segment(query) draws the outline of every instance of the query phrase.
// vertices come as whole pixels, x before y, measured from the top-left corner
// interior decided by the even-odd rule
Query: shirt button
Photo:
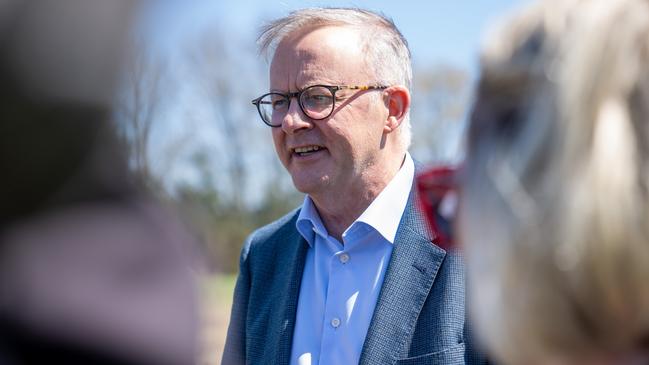
[[[338,328],[340,325],[340,319],[338,318],[333,318],[331,321],[331,326],[335,328]]]
[[[339,259],[342,264],[346,264],[350,259],[350,258],[349,254],[345,253],[342,253],[339,257]]]

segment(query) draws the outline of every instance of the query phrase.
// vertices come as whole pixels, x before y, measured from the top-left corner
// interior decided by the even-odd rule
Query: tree
[[[205,251],[216,269],[223,271],[236,271],[240,248],[247,235],[259,226],[279,217],[298,204],[300,197],[290,186],[290,181],[276,158],[270,136],[270,129],[258,120],[257,112],[250,102],[265,87],[258,81],[267,79],[252,47],[244,46],[254,44],[253,40],[239,40],[234,36],[225,37],[225,33],[216,27],[207,30],[187,43],[186,81],[194,87],[197,103],[210,113],[194,113],[199,118],[203,118],[198,124],[209,127],[218,132],[211,135],[214,140],[207,145],[194,146],[190,162],[199,179],[192,184],[182,184],[178,187],[177,198],[187,216],[191,216],[192,225],[205,246]]]
[[[149,153],[151,134],[155,123],[159,116],[159,109],[163,98],[168,91],[168,84],[163,77],[166,71],[165,62],[159,57],[155,57],[149,48],[143,46],[143,42],[135,42],[127,58],[124,82],[117,109],[117,118],[124,137],[128,143],[131,153],[131,165],[134,171],[142,177],[148,184],[153,182]]]
[[[413,97],[411,112],[411,119],[413,127],[413,143],[411,151],[419,160],[429,163],[452,162],[459,158],[461,139],[465,124],[465,118],[468,110],[470,89],[468,73],[455,67],[443,66],[434,66],[436,67],[416,69],[414,74]]]

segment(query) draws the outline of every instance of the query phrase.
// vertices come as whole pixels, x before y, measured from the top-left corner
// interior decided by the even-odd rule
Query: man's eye
[[[284,99],[273,100],[272,105],[273,109],[276,110],[284,108],[286,105],[286,100]]]
[[[306,98],[307,103],[315,105],[322,104],[327,104],[331,102],[331,96],[329,95],[315,94],[317,95],[308,95]]]

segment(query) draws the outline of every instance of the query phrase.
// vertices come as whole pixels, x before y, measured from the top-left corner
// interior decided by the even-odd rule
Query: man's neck
[[[369,189],[350,196],[344,196],[331,194],[327,197],[317,196],[319,197],[311,197],[322,221],[329,235],[335,238],[342,243],[342,235],[347,228],[361,215],[378,195],[382,189],[375,191]]]
[[[333,189],[310,196],[329,235],[335,238],[342,243],[342,235],[345,231],[369,206],[390,182],[398,172],[404,160],[401,160],[396,166],[387,171],[382,174],[376,174],[377,178],[372,180],[364,181],[359,182],[358,186],[351,186],[347,188],[344,194],[338,189]]]

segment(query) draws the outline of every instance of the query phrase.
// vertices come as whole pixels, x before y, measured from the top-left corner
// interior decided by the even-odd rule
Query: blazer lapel
[[[270,340],[266,346],[272,346],[276,344],[277,355],[275,364],[289,364],[290,359],[293,334],[294,331],[300,286],[305,263],[308,245],[304,239],[295,228],[295,223],[293,222],[290,230],[285,239],[285,243],[286,250],[281,255],[286,259],[280,260],[279,265],[285,265],[287,274],[280,284],[282,288],[279,292],[286,294],[283,299],[284,305],[277,307],[285,309],[276,311],[271,323],[278,323],[276,342]]]
[[[366,337],[361,355],[360,364],[394,364],[399,357],[405,357],[420,312],[428,295],[440,266],[444,259],[446,252],[432,243],[429,230],[425,225],[424,218],[416,207],[415,193],[413,188],[395,239],[393,251],[371,323]]]

